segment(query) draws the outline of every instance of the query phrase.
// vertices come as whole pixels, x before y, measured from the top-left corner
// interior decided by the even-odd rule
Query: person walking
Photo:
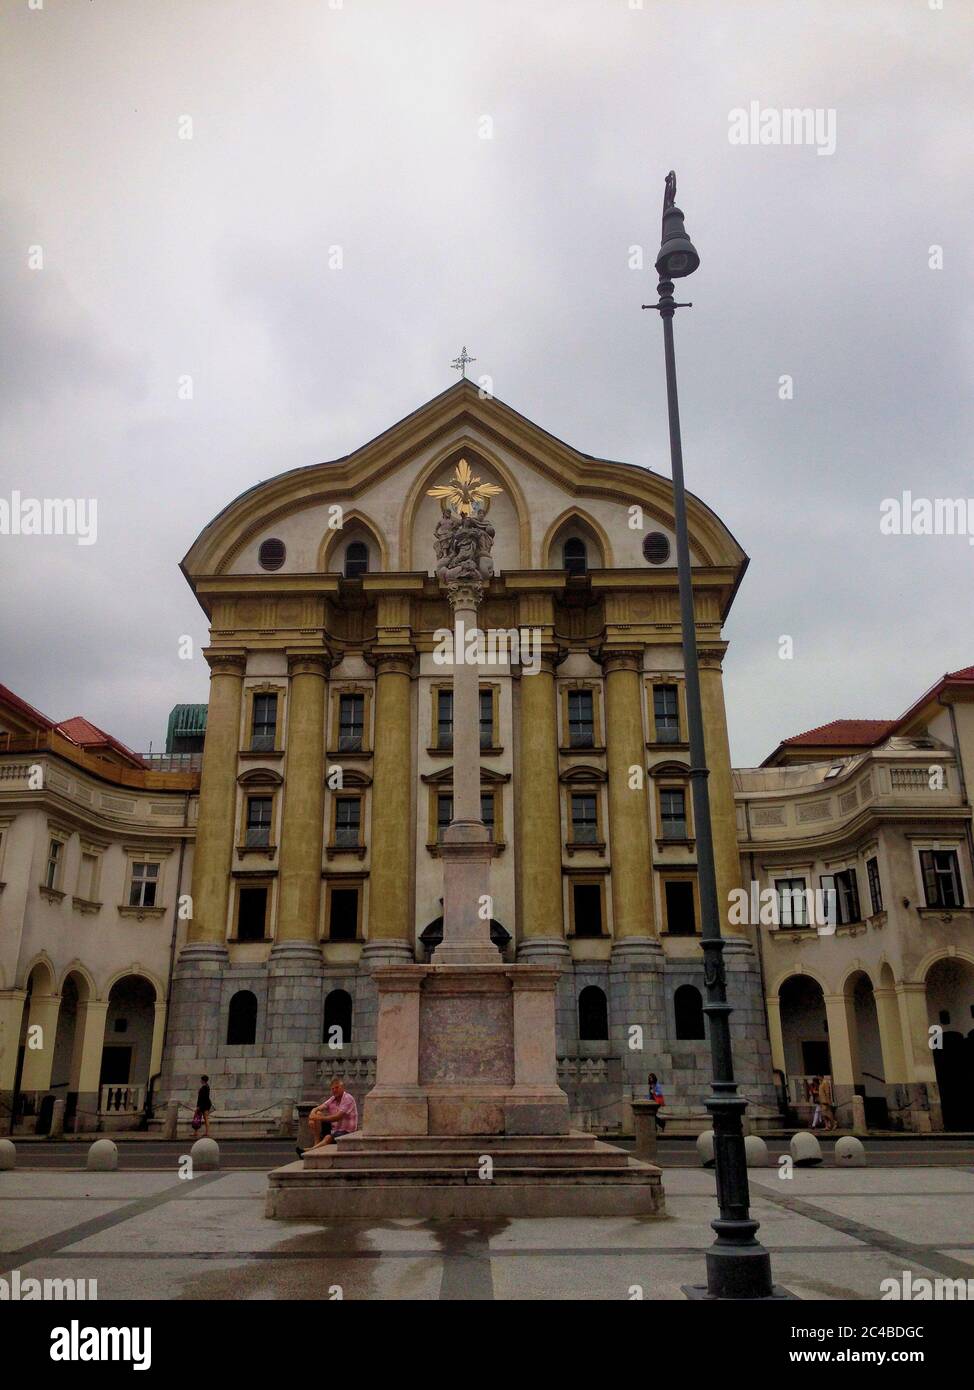
[[[831,1077],[823,1075],[819,1089],[819,1101],[823,1126],[826,1131],[833,1131],[836,1127],[834,1094]]]
[[[649,1072],[648,1079],[649,1099],[656,1102],[660,1108],[656,1113],[656,1125],[658,1134],[662,1134],[665,1129],[666,1121],[662,1117],[661,1111],[665,1103],[662,1087],[655,1072]]]
[[[822,1125],[822,1111],[820,1101],[820,1094],[821,1078],[815,1075],[807,1085],[808,1099],[812,1106],[811,1128],[815,1129]]]
[[[193,1130],[197,1133],[202,1125],[204,1132],[204,1137],[209,1137],[209,1115],[213,1108],[208,1075],[202,1075],[197,1097],[196,1108],[192,1123]]]

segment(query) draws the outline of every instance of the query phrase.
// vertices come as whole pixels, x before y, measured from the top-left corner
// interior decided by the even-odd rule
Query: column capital
[[[728,643],[722,643],[718,645],[698,648],[698,664],[700,668],[722,670],[722,660],[728,647]]]
[[[380,647],[375,647],[364,653],[365,661],[375,669],[377,677],[387,674],[401,674],[412,677],[413,672],[415,652],[412,648],[384,649]]]
[[[242,678],[246,672],[246,656],[244,652],[210,647],[203,650],[203,655],[210,668],[211,676],[224,675],[229,675]]]
[[[470,579],[450,583],[446,585],[446,595],[453,611],[462,610],[475,610],[483,601],[485,590],[485,583]]]
[[[595,658],[601,665],[605,674],[609,675],[622,670],[632,671],[641,674],[643,670],[643,649],[639,647],[602,647],[593,654]]]
[[[287,654],[288,676],[305,675],[311,675],[327,677],[333,663],[332,653],[325,651],[305,652],[289,650]]]

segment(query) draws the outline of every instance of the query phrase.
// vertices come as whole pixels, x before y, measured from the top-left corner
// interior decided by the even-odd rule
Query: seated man
[[[334,1143],[340,1138],[355,1131],[358,1125],[357,1105],[353,1097],[345,1090],[342,1078],[336,1076],[331,1083],[331,1095],[320,1105],[311,1111],[308,1118],[315,1146]]]

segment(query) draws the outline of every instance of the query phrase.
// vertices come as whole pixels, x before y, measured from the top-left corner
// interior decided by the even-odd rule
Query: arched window
[[[256,1031],[258,1000],[253,992],[245,990],[236,992],[231,998],[228,1011],[227,1044],[240,1045],[253,1045],[256,1040]]]
[[[587,570],[587,548],[585,543],[581,538],[574,537],[566,540],[563,546],[563,567],[569,574],[584,574]]]
[[[350,1045],[352,1034],[352,1013],[353,1003],[352,998],[345,990],[337,989],[332,991],[326,996],[324,1010],[323,1039],[324,1043],[333,1043],[342,1047]],[[333,1034],[332,1029],[340,1030]]]
[[[358,577],[368,572],[369,564],[369,554],[367,545],[363,542],[353,541],[346,547],[344,573],[346,578]]]
[[[692,985],[682,985],[675,991],[674,1004],[676,1034],[677,1040],[703,1040],[705,1036],[704,1016],[700,991]]]
[[[608,1016],[606,994],[598,986],[586,986],[580,993],[578,1001],[579,1037],[581,1041],[597,1041],[608,1040]]]

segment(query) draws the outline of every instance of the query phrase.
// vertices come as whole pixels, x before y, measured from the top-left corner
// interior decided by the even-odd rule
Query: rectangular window
[[[871,857],[866,864],[872,911],[873,914],[881,913],[883,909],[882,887],[880,878],[877,858]]]
[[[600,884],[574,883],[572,887],[574,932],[577,937],[598,937],[603,934],[602,913],[602,896]]]
[[[664,882],[667,930],[670,935],[692,936],[696,934],[696,925],[693,886],[692,882],[676,880]]]
[[[836,925],[844,925],[861,920],[857,875],[854,867],[831,874],[821,875],[821,886],[825,894],[826,910],[830,921],[834,920]]]
[[[492,840],[494,832],[494,793],[489,791],[487,792],[482,792],[480,796],[480,805],[481,819],[490,832]]]
[[[250,797],[247,802],[246,843],[247,848],[269,847],[270,843],[270,836],[273,800],[269,797]]]
[[[802,877],[790,877],[775,880],[778,910],[778,922],[781,927],[804,927],[808,925],[806,898],[806,880]]]
[[[336,797],[335,808],[335,842],[337,846],[351,847],[360,845],[361,800],[358,796]]]
[[[685,791],[679,788],[668,788],[660,790],[660,803],[662,838],[673,840],[687,840],[686,806]]]
[[[452,794],[438,793],[437,798],[437,840],[442,839],[443,832],[451,823],[453,816],[453,799]]]
[[[677,687],[673,685],[655,685],[653,691],[656,741],[660,743],[675,743],[680,741],[680,736]]]
[[[571,793],[571,812],[572,842],[580,844],[595,844],[598,838],[597,805],[596,795],[592,793]]]
[[[156,904],[159,864],[145,861],[133,861],[129,898],[129,906],[152,907]]]
[[[48,888],[56,889],[58,877],[62,844],[58,839],[51,839],[49,843],[49,851],[45,876],[45,884]]]
[[[358,909],[359,889],[353,888],[332,888],[329,897],[329,910],[328,933],[329,939],[335,941],[352,941],[357,938],[358,926]]]
[[[963,897],[957,852],[953,850],[924,850],[920,854],[926,906],[937,908],[957,908],[963,906]]]
[[[260,941],[266,938],[267,887],[240,888],[239,895],[237,939],[241,941]]]
[[[277,720],[277,694],[254,694],[253,701],[251,744],[251,751],[269,751],[274,749]]]
[[[494,692],[489,689],[479,691],[480,748],[487,749],[494,747]]]
[[[452,749],[453,743],[453,693],[451,689],[439,689],[437,693],[437,728],[436,747],[440,749]]]
[[[594,746],[594,701],[592,689],[568,690],[569,745],[574,748],[589,748]]]
[[[77,896],[87,901],[93,900],[95,891],[97,864],[97,857],[92,853],[82,853],[79,874]]]
[[[352,693],[341,695],[339,699],[339,751],[362,751],[364,736],[364,716],[365,698],[363,694]]]

